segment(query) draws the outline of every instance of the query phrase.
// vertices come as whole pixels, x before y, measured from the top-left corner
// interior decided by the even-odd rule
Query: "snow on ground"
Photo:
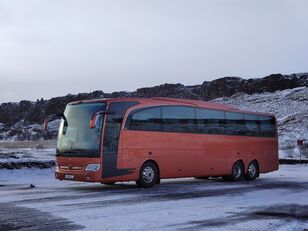
[[[26,167],[47,168],[54,166],[55,162],[55,154],[56,152],[54,148],[41,149],[31,148],[8,148],[0,147],[0,169],[5,168],[13,169],[18,168]]]
[[[65,181],[61,182],[54,179],[53,174],[53,169],[40,169],[0,170],[0,231],[3,227],[9,230],[23,228],[27,230],[39,230],[43,229],[52,230],[303,230],[308,229],[308,165],[282,165],[279,171],[263,175],[254,182],[245,181],[239,182],[226,182],[218,179],[214,180],[197,180],[192,178],[163,180],[161,184],[149,189],[139,189],[133,182],[121,183],[111,186],[96,184]],[[36,188],[29,188],[30,184],[35,184]]]
[[[11,162],[32,161],[47,161],[54,160],[55,158],[55,149],[53,148],[44,149],[24,148],[0,148],[0,162]]]

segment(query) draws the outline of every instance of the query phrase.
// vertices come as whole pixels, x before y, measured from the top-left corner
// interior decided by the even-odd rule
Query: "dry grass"
[[[0,142],[0,148],[33,148],[40,149],[51,148],[55,148],[56,144],[56,140],[46,140],[42,141],[8,141]]]

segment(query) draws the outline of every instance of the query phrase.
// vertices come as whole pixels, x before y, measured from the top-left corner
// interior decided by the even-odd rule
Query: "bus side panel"
[[[155,161],[159,166],[161,178],[192,176],[197,175],[197,160],[196,158],[197,148],[201,146],[201,142],[196,139],[197,134],[188,134],[151,132],[123,130],[121,136],[123,157],[122,166],[124,168],[135,168],[139,172],[141,166],[144,161],[151,159]]]
[[[198,172],[198,176],[220,176],[226,174],[227,155],[226,146],[226,136],[216,135],[208,135],[200,134],[198,138],[202,140],[202,147],[198,150],[197,159]]]
[[[170,133],[166,132],[161,134],[161,145],[163,156],[163,162],[162,169],[163,167],[162,175],[165,177],[181,177],[196,176],[198,172],[197,163],[197,150],[201,148],[201,142],[198,138],[198,134],[184,133]]]
[[[135,172],[132,174],[122,176],[123,181],[132,180],[138,180],[139,176],[140,169],[142,165],[145,161],[150,159],[156,162],[160,167],[162,164],[162,152],[159,148],[159,139],[157,139],[157,135],[152,135],[148,133],[123,130],[122,129],[120,137],[120,143],[119,145],[121,153],[120,157],[121,159],[121,168],[135,168]]]
[[[224,175],[230,175],[232,170],[232,167],[235,162],[239,160],[243,161],[244,166],[246,169],[246,163],[248,156],[249,149],[247,143],[247,139],[246,137],[232,136],[224,136],[224,143],[221,144],[223,150],[224,150],[226,157],[226,170]]]
[[[259,158],[260,148],[258,144],[257,138],[253,137],[237,136],[229,136],[228,141],[228,163],[227,174],[231,174],[233,165],[236,161],[241,160],[244,166],[244,171],[246,174],[248,165],[251,161],[255,159],[258,160]]]
[[[248,165],[252,160],[257,160],[259,167],[260,173],[264,173],[274,171],[278,169],[278,146],[277,139],[275,138],[248,137],[235,136],[230,136],[226,141],[225,146],[227,153],[228,164],[227,165],[227,175],[231,173],[233,164],[238,160],[242,160],[243,161],[245,173],[247,173]]]
[[[196,176],[221,176],[231,174],[232,165],[238,160],[243,160],[246,174],[248,165],[253,160],[257,160],[259,164],[260,173],[264,173],[274,171],[278,169],[278,144],[276,138],[269,138],[236,136],[214,135],[167,133],[153,132],[133,131],[123,130],[121,135],[122,159],[122,168],[136,168],[136,173],[123,176],[123,180],[134,180],[138,179],[141,165],[147,160],[152,159],[159,165],[161,178],[183,177]]]

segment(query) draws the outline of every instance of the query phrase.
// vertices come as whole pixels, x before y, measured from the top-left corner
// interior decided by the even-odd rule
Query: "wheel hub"
[[[152,168],[149,166],[145,168],[142,173],[143,179],[146,183],[151,183],[153,181],[155,173],[154,175],[154,171],[153,168]]]
[[[240,167],[241,166],[236,165],[234,168],[234,176],[237,178],[241,176],[242,171]]]
[[[251,164],[250,166],[249,164],[248,173],[250,177],[254,177],[256,173],[256,168],[254,164]]]

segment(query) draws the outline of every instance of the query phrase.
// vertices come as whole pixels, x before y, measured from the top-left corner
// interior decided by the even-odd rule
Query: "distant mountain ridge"
[[[226,77],[210,81],[204,81],[201,85],[187,86],[180,84],[163,84],[158,86],[150,87],[140,88],[133,92],[125,92],[125,91],[109,93],[105,93],[102,91],[96,91],[89,93],[82,93],[75,95],[69,94],[65,96],[53,98],[49,100],[40,99],[35,102],[29,101],[21,101],[18,103],[2,103],[0,106],[0,140],[6,139],[10,137],[17,136],[21,139],[38,139],[42,138],[40,126],[47,115],[50,115],[64,110],[66,104],[72,101],[100,98],[129,97],[169,97],[206,100],[207,101],[223,97],[228,97],[240,93],[251,94],[267,92],[274,92],[280,90],[291,89],[299,87],[308,86],[308,73],[302,73],[298,74],[285,75],[279,74],[273,74],[263,78],[251,79],[244,79],[237,77]],[[37,135],[25,135],[29,129]]]

